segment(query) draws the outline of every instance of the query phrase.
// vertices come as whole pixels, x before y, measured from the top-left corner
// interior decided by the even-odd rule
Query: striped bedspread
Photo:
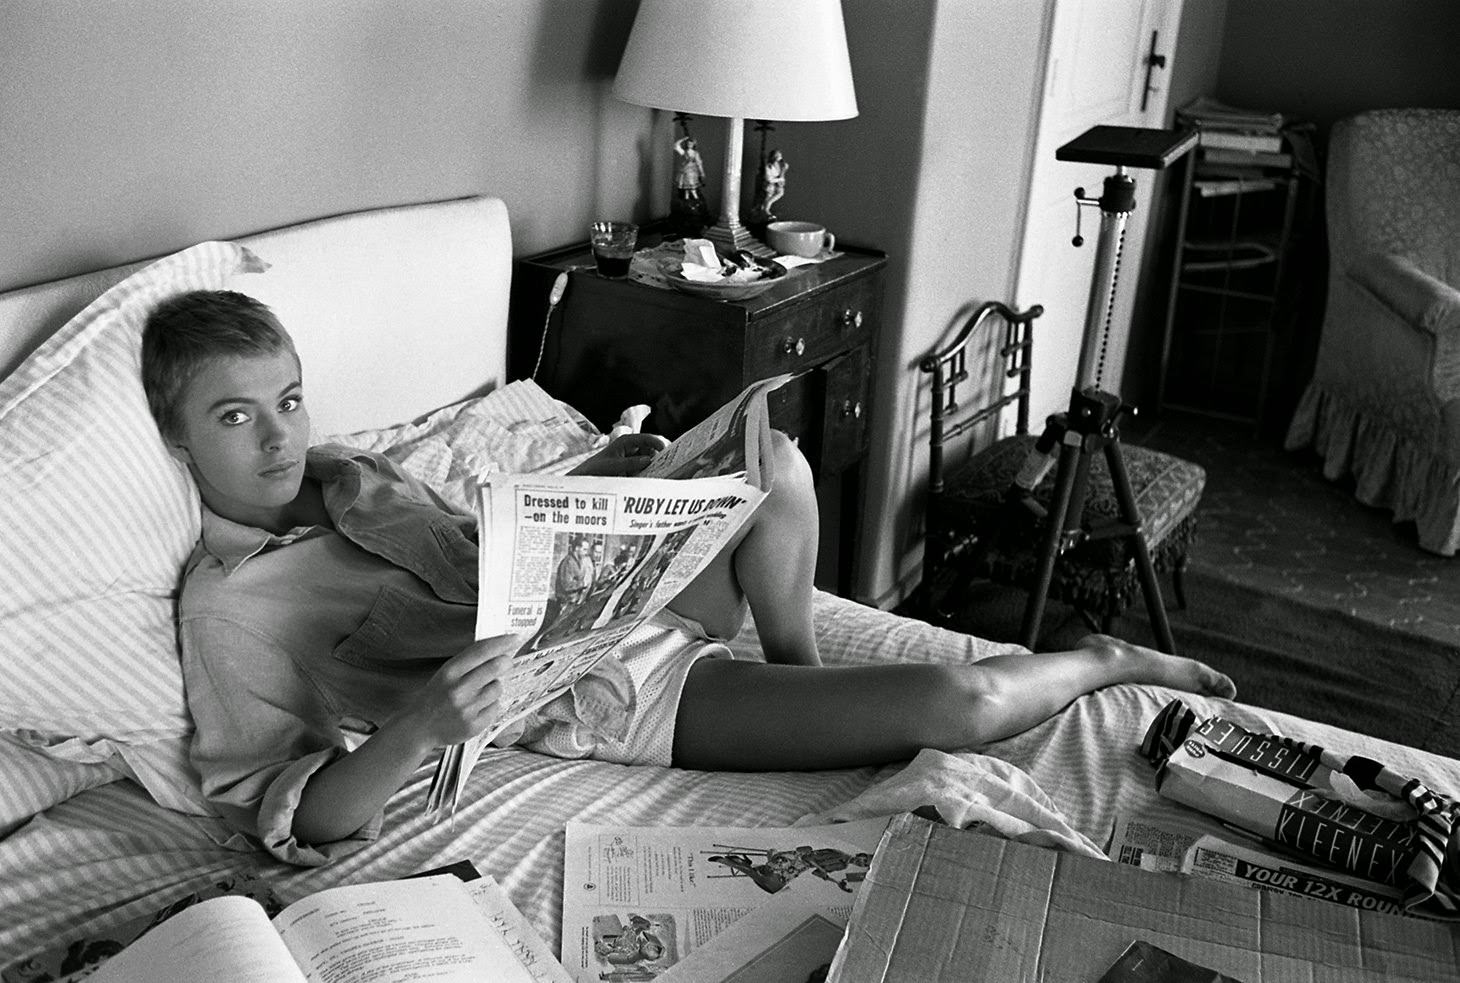
[[[559,942],[565,824],[571,820],[630,825],[783,825],[846,801],[899,766],[812,773],[732,774],[561,760],[511,749],[487,753],[473,773],[469,792],[455,817],[434,824],[420,814],[432,767],[425,765],[391,802],[381,840],[325,869],[295,869],[233,844],[221,824],[160,809],[135,785],[123,780],[80,794],[39,816],[0,842],[0,963],[151,911],[226,871],[250,870],[270,879],[286,901],[338,884],[394,877],[465,858],[496,877],[554,950]],[[1074,828],[1103,844],[1118,813],[1192,820],[1195,814],[1157,796],[1138,747],[1147,725],[1176,693],[1157,686],[1115,686],[1079,700],[1054,718],[1014,738],[981,750],[1021,767],[1048,793]],[[817,624],[827,662],[972,661],[1007,649],[826,595],[817,596]],[[1423,778],[1436,789],[1460,789],[1460,763],[1319,724],[1238,704],[1182,695],[1199,716],[1218,712],[1247,726],[1373,757]],[[753,651],[757,645],[751,628],[735,645]]]

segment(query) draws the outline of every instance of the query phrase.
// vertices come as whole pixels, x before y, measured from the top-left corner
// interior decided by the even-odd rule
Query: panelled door
[[[1165,119],[1167,92],[1182,0],[1051,0],[1050,43],[1015,293],[1018,305],[1042,304],[1046,312],[1035,324],[1032,422],[1037,430],[1046,415],[1067,408],[1082,343],[1100,223],[1098,208],[1081,207],[1080,228],[1086,244],[1077,248],[1071,242],[1076,230],[1075,188],[1084,187],[1086,196],[1099,197],[1103,179],[1115,171],[1111,166],[1056,161],[1056,149],[1095,125],[1160,127]],[[1156,172],[1133,168],[1137,203],[1127,222],[1112,318],[1096,384],[1118,395],[1130,327],[1136,272],[1140,267]]]

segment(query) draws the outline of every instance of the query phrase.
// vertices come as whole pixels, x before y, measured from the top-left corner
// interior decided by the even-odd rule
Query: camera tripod
[[[1079,208],[1097,205],[1102,216],[1075,384],[1067,412],[1053,414],[1010,490],[1012,498],[1036,514],[1043,512],[1043,538],[1021,628],[1021,643],[1034,650],[1059,556],[1084,540],[1127,538],[1158,648],[1174,654],[1175,644],[1121,448],[1118,423],[1127,408],[1118,397],[1099,386],[1115,299],[1126,224],[1135,204],[1135,184],[1126,167],[1164,168],[1197,142],[1193,132],[1125,127],[1097,126],[1056,150],[1057,160],[1115,165],[1115,173],[1105,178],[1099,199],[1086,197],[1083,188],[1076,188],[1077,220],[1073,244],[1080,247]],[[1097,526],[1084,520],[1091,462],[1095,454],[1104,454],[1118,510],[1117,518]],[[1034,502],[1033,492],[1052,465],[1057,471],[1048,509]]]

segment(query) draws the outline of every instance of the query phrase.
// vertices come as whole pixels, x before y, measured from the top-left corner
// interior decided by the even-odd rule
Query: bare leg
[[[730,637],[740,630],[747,601],[753,614],[767,660],[776,664],[820,665],[813,628],[812,596],[818,540],[818,511],[810,468],[798,449],[782,432],[772,431],[774,480],[772,489],[737,538],[668,605],[676,613],[695,620],[716,637]]]
[[[1069,652],[997,656],[969,665],[907,665],[827,667],[783,666],[715,659],[697,661],[688,676],[678,712],[673,757],[675,766],[711,770],[803,770],[858,766],[910,759],[923,747],[947,750],[970,748],[1017,734],[1045,720],[1081,695],[1120,682],[1153,683],[1219,697],[1236,695],[1231,679],[1203,664],[1096,634],[1083,640],[1080,648]]]

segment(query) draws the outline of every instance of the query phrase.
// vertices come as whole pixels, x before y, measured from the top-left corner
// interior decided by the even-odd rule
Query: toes
[[[1208,695],[1229,699],[1236,697],[1236,686],[1232,679],[1225,674],[1206,667],[1203,673],[1203,691]]]

